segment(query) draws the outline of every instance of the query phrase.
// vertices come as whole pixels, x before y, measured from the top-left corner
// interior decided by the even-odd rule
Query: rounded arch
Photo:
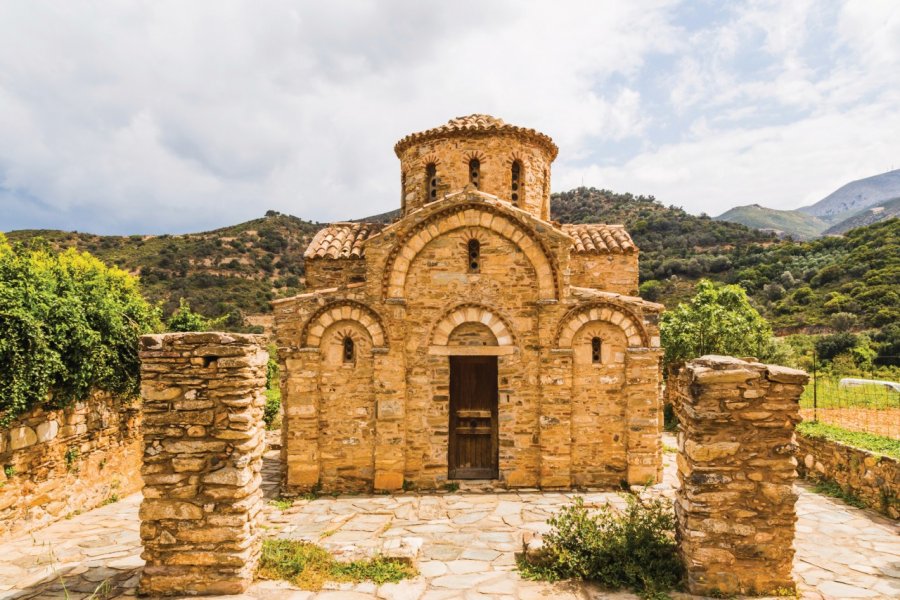
[[[436,346],[447,346],[451,334],[458,326],[468,322],[482,323],[489,328],[496,338],[498,346],[514,346],[514,338],[507,322],[495,311],[487,307],[476,304],[463,304],[457,306],[444,314],[442,318],[437,321],[430,336],[430,344]]]
[[[551,253],[529,228],[510,215],[493,206],[480,203],[465,203],[451,206],[435,213],[411,230],[389,255],[384,269],[383,292],[385,298],[402,298],[410,265],[421,250],[432,240],[448,232],[465,227],[484,227],[507,239],[519,247],[531,263],[537,275],[540,299],[558,299],[558,281],[556,265]]]
[[[611,323],[621,328],[625,334],[629,347],[646,347],[650,345],[650,337],[640,318],[627,308],[608,302],[594,302],[589,304],[578,306],[570,310],[561,320],[556,333],[556,348],[570,348],[575,334],[585,325],[593,321],[603,321]]]
[[[343,300],[330,303],[317,310],[305,324],[301,334],[301,347],[318,347],[327,328],[338,321],[354,321],[359,323],[369,334],[374,347],[386,347],[388,338],[380,316],[373,310],[364,304],[350,300]]]

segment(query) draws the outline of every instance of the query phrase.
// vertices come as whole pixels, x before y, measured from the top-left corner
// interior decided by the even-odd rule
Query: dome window
[[[510,195],[511,201],[514,206],[520,206],[520,198],[524,198],[524,190],[522,186],[522,162],[516,159],[512,164],[511,169],[511,182]]]
[[[436,167],[435,163],[429,163],[426,167],[426,188],[427,192],[426,203],[435,201],[437,198],[437,182]]]
[[[480,160],[477,158],[472,158],[469,162],[469,176],[470,182],[476,189],[480,189]]]

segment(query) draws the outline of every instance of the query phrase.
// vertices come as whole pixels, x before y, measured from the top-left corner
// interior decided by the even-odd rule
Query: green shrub
[[[280,391],[277,387],[273,389],[266,390],[266,401],[263,418],[267,429],[271,430],[279,428],[281,424],[280,419],[280,408],[281,406]]]
[[[197,332],[210,331],[218,328],[227,320],[228,316],[224,316],[213,319],[208,318],[201,314],[192,310],[188,301],[183,297],[179,299],[179,306],[166,323],[167,330],[173,332]]]
[[[124,396],[137,395],[139,388],[138,336],[160,329],[158,311],[146,302],[139,292],[137,280],[123,270],[105,265],[91,255],[70,249],[56,254],[38,239],[29,246],[10,246],[0,234],[0,374],[0,426],[6,425],[17,416],[33,407],[44,404],[59,408],[87,398],[93,388]]]
[[[582,498],[576,497],[573,504],[564,508],[548,521],[553,529],[543,537],[548,559],[540,566],[520,562],[519,567],[525,577],[532,579],[555,580],[567,578],[597,581],[612,588],[632,588],[644,597],[660,597],[681,582],[683,567],[677,555],[674,536],[675,518],[670,502],[658,499],[644,500],[633,494],[626,494],[627,507],[622,513],[607,504],[593,515],[585,506]]]

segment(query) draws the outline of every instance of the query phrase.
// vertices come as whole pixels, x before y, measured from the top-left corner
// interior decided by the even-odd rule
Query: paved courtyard
[[[345,558],[380,552],[415,555],[420,577],[400,583],[377,586],[369,583],[335,586],[317,593],[294,590],[282,582],[260,581],[244,597],[272,600],[382,599],[438,600],[454,598],[499,600],[541,598],[576,599],[637,598],[629,593],[613,593],[588,584],[550,584],[522,581],[515,571],[515,553],[520,550],[523,533],[544,531],[546,519],[575,495],[570,493],[512,492],[461,491],[439,495],[357,496],[300,500],[284,512],[271,505],[266,510],[266,535],[315,541]],[[0,542],[0,599],[58,599],[85,600],[98,590],[97,598],[126,598],[134,595],[141,566],[137,513],[140,494],[54,524],[29,536]],[[800,483],[795,570],[803,598],[900,598],[900,525],[869,511],[860,510],[816,494]],[[586,503],[623,502],[615,493],[583,493]],[[274,494],[275,453],[269,453],[266,493]],[[672,455],[667,455],[667,482],[673,481]],[[662,493],[671,493],[671,486],[662,485]]]

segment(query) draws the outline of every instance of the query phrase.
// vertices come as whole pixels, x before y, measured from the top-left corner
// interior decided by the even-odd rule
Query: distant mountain
[[[799,208],[800,212],[818,217],[830,225],[834,225],[847,218],[865,209],[879,204],[900,196],[900,169],[898,169],[848,183],[818,202],[810,206]]]
[[[900,196],[867,208],[840,222],[827,229],[822,233],[825,235],[838,235],[843,234],[852,229],[863,226],[869,225],[895,217],[900,216]]]
[[[733,208],[713,219],[717,221],[725,221],[742,224],[754,228],[775,233],[780,236],[803,240],[810,239],[820,236],[829,225],[825,222],[813,215],[803,213],[796,210],[777,210],[754,204]]]

